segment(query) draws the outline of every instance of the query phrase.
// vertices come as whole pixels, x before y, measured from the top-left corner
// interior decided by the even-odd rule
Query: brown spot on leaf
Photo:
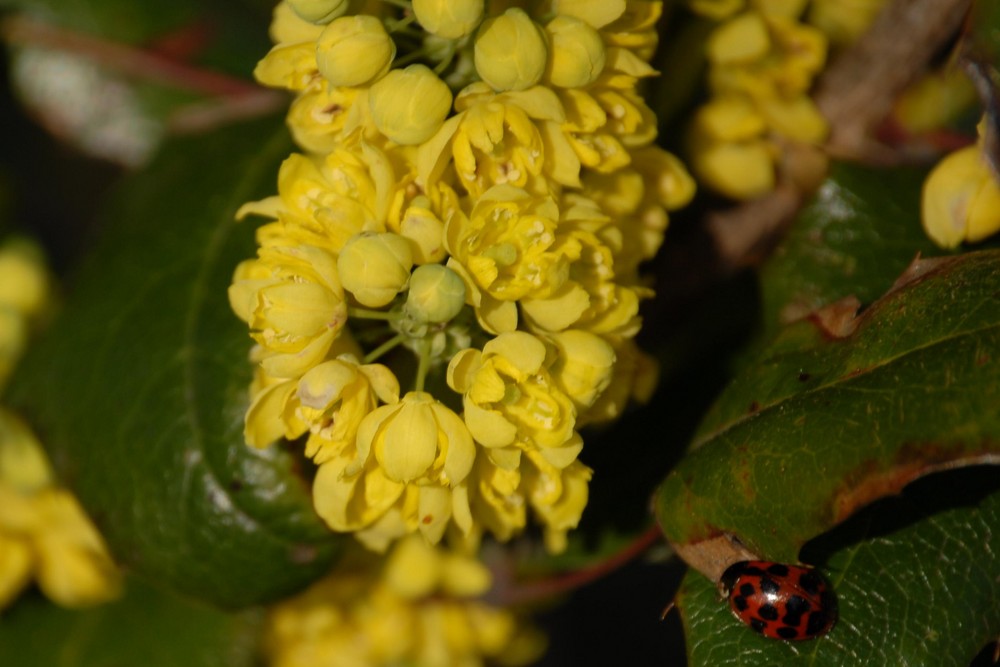
[[[760,410],[760,405],[758,401],[755,400],[750,403],[748,410],[749,414],[754,414]]]
[[[900,493],[906,485],[921,477],[937,472],[968,466],[990,464],[1000,465],[1000,454],[995,443],[985,443],[978,450],[959,446],[950,447],[933,444],[911,444],[901,447],[894,460],[885,468],[875,461],[868,461],[846,476],[844,489],[833,496],[831,506],[834,523],[840,523],[863,507],[879,499]]]
[[[977,366],[981,367],[985,365],[990,362],[991,358],[988,353],[983,353],[977,358],[975,362]]]

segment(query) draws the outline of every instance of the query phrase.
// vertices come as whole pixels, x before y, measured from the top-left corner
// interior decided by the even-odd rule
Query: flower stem
[[[352,306],[348,308],[348,313],[349,317],[364,319],[369,319],[391,321],[398,319],[399,316],[390,312]]]
[[[367,364],[373,362],[400,344],[405,340],[405,336],[402,334],[397,334],[397,335],[389,339],[367,354],[363,359],[363,363]]]
[[[419,344],[419,352],[418,365],[415,382],[415,391],[422,392],[424,389],[426,377],[429,371],[431,354],[431,340],[428,338],[422,338]]]

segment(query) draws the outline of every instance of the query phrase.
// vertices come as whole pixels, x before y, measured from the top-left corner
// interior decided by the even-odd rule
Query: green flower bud
[[[437,75],[424,65],[416,64],[403,69],[394,69],[374,84],[369,91],[369,107],[375,124],[380,132],[396,143],[404,145],[417,145],[427,140],[441,127],[451,108],[452,98],[451,90]]]
[[[569,16],[557,16],[547,24],[546,31],[549,35],[551,55],[549,62],[548,78],[554,85],[566,88],[574,88],[586,86],[596,80],[605,66],[605,49],[599,33],[583,20]]]
[[[544,73],[547,60],[547,49],[541,29],[534,22],[522,9],[510,8],[501,16],[487,20],[480,28],[475,41],[474,52],[475,67],[482,80],[497,91],[524,90],[538,83]]]
[[[469,34],[478,26],[483,17],[484,11],[484,0],[413,0],[412,7],[418,21],[425,30],[437,36],[448,39],[457,39]]]
[[[370,15],[343,16],[334,20],[324,29],[317,40],[316,55],[318,69],[327,81],[334,86],[354,87],[363,85],[380,78],[387,73],[396,54],[396,46],[379,19]]]
[[[433,323],[441,323],[449,321],[460,312],[465,303],[466,290],[464,282],[454,271],[440,264],[429,264],[418,267],[412,274],[405,309],[408,316],[417,321]]]
[[[354,295],[358,302],[365,306],[376,308],[388,305],[406,285],[413,265],[410,241],[394,233],[363,233],[353,237],[346,243],[337,260],[338,273],[343,287]]]
[[[320,25],[329,23],[334,19],[343,15],[348,10],[349,0],[287,0],[289,7],[303,20]]]

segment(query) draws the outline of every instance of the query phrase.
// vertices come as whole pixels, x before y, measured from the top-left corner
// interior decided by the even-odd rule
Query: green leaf
[[[60,608],[40,596],[31,596],[19,601],[0,618],[0,664],[21,667],[115,667],[138,665],[145,667],[250,667],[255,664],[262,614],[258,611],[227,613],[172,596],[136,581],[129,581],[124,598],[95,608],[77,611]]]
[[[689,564],[715,579],[727,563],[753,555],[783,562],[797,562],[800,547],[809,539],[830,529],[867,503],[896,492],[917,477],[939,469],[979,462],[1000,462],[1000,262],[1000,251],[984,251],[930,262],[916,267],[907,284],[897,287],[851,322],[854,332],[838,338],[808,319],[789,327],[724,392],[704,422],[687,456],[667,477],[656,495],[656,511],[665,535]]]
[[[762,667],[807,665],[811,667],[930,665],[938,667],[967,667],[982,647],[996,641],[1000,627],[1000,551],[996,547],[995,531],[1000,522],[1000,493],[994,493],[977,505],[947,510],[836,550],[823,568],[838,599],[839,620],[829,634],[819,640],[791,643],[761,637],[735,619],[709,579],[694,571],[689,572],[676,599],[685,626],[690,667]],[[879,510],[872,522],[908,510],[910,503],[899,502]],[[942,496],[924,489],[914,493],[914,503],[925,506],[941,501]],[[947,498],[968,482],[964,470],[959,477],[939,486]],[[990,468],[978,477],[990,477],[995,490],[996,473]]]
[[[80,271],[61,316],[24,360],[12,387],[11,404],[33,422],[64,481],[75,490],[124,565],[149,578],[222,605],[239,606],[276,598],[306,584],[328,568],[339,544],[315,515],[307,483],[301,478],[297,460],[277,448],[261,451],[245,446],[241,424],[248,401],[250,340],[245,326],[229,309],[226,292],[235,264],[254,255],[253,225],[233,221],[238,205],[273,192],[279,163],[291,150],[290,140],[277,120],[235,126],[209,136],[174,142],[148,170],[125,180],[109,207],[103,238]]]
[[[848,295],[853,295],[863,303],[869,303],[880,297],[917,255],[932,256],[942,253],[927,237],[920,224],[920,193],[926,170],[909,168],[875,169],[837,162],[811,202],[801,210],[788,234],[762,269],[760,277],[765,330],[772,335],[780,324],[793,321]]]

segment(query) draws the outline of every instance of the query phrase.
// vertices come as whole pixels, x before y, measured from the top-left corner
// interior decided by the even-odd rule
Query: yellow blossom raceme
[[[388,72],[396,52],[395,44],[378,17],[363,15],[343,16],[332,21],[323,30],[316,41],[316,59],[318,70],[331,85],[352,87],[364,85],[379,79]]]
[[[251,337],[263,348],[261,366],[268,375],[278,378],[296,378],[324,359],[347,320],[347,308],[344,294],[338,275],[335,257],[326,251],[311,246],[260,247],[257,259],[245,261],[237,267],[229,293],[230,304],[235,313],[249,325]]]
[[[954,248],[963,242],[975,242],[980,241],[1000,231],[1000,185],[995,174],[987,163],[980,143],[959,150],[945,157],[931,172],[924,183],[921,202],[922,220],[925,231],[933,241],[943,248]]]
[[[405,288],[413,265],[412,252],[410,242],[402,236],[387,232],[359,234],[347,242],[338,256],[337,266],[342,284],[363,305],[376,308],[387,305]]]
[[[451,109],[452,95],[447,85],[424,65],[416,64],[403,69],[394,69],[371,87],[368,98],[371,112],[376,127],[391,140],[399,144],[414,145],[422,143],[438,131]]]
[[[526,629],[510,611],[492,607],[475,599],[492,585],[489,571],[473,558],[433,548],[417,537],[401,540],[382,566],[367,558],[365,564],[343,567],[305,592],[275,606],[269,614],[264,649],[273,667],[339,667],[346,665],[377,667],[412,664],[424,667],[480,666],[492,659],[507,665],[525,664],[538,657],[542,644],[538,636]]]
[[[548,368],[548,350],[539,338],[525,332],[512,332],[501,334],[485,344],[482,350],[468,349],[455,354],[448,367],[447,379],[450,387],[463,395],[464,419],[476,441],[486,447],[491,460],[505,468],[515,467],[522,451],[537,451],[554,466],[565,467],[576,458],[582,447],[582,439],[575,430],[576,409],[571,398],[560,389]],[[602,381],[602,369],[594,367],[589,380],[599,385]],[[579,391],[585,394],[589,389],[579,386],[586,382],[587,371],[578,370]]]
[[[431,34],[447,39],[458,39],[472,33],[482,20],[484,13],[484,0],[412,0],[413,11],[420,25]]]
[[[12,414],[0,410],[0,608],[8,605],[33,578],[46,596],[62,606],[81,607],[106,602],[120,592],[120,574],[112,561],[100,536],[71,494],[55,486],[48,464],[40,445],[26,426]]]
[[[476,70],[484,82],[497,91],[519,91],[532,87],[541,80],[547,61],[547,48],[542,29],[521,8],[509,8],[503,15],[488,19],[481,25],[475,39],[474,56]]]
[[[382,406],[369,413],[358,426],[356,457],[337,456],[320,465],[314,485],[314,502],[318,513],[333,530],[348,532],[372,530],[358,537],[375,548],[384,548],[392,539],[419,530],[430,542],[437,542],[452,519],[463,533],[471,528],[465,481],[476,455],[472,437],[461,418],[426,392],[407,393],[398,403]]]

